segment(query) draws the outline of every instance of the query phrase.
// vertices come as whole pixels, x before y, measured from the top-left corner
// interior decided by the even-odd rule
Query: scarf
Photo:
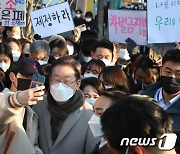
[[[61,103],[58,103],[55,101],[50,93],[50,91],[49,89],[47,96],[48,105],[48,109],[51,115],[51,138],[53,142],[54,143],[59,133],[58,127],[60,123],[62,123],[68,116],[70,114],[78,109],[83,106],[84,102],[84,96],[82,92],[82,91],[79,90],[75,92],[75,93],[68,101]],[[59,105],[57,104],[61,104]]]

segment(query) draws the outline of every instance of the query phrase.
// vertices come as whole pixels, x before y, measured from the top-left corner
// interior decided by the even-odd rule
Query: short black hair
[[[95,45],[98,41],[96,39],[92,38],[88,38],[84,40],[83,40],[80,45],[81,51],[84,56],[89,56],[90,58],[91,54],[92,49],[93,50]]]
[[[74,12],[77,13],[82,14],[82,10],[78,9]]]
[[[162,63],[164,64],[165,62],[170,61],[176,62],[180,62],[180,50],[178,49],[171,49],[173,50],[168,50],[164,56],[163,57]]]
[[[69,66],[73,68],[75,73],[75,76],[77,80],[80,79],[81,75],[81,67],[80,63],[75,60],[72,56],[65,56],[63,57],[62,57],[53,62],[53,64],[51,66],[49,73],[49,78],[50,80],[53,71],[55,67],[60,65],[65,66]]]
[[[93,13],[90,11],[89,11],[85,13],[85,17],[93,17]]]
[[[99,48],[104,48],[109,49],[112,54],[112,60],[113,58],[113,54],[114,48],[113,43],[108,40],[104,39],[99,41],[95,44],[93,51],[94,52],[96,52],[96,49]]]
[[[112,106],[114,104],[120,99],[128,95],[126,93],[122,91],[117,88],[108,88],[110,89],[106,89],[101,92],[101,95],[109,98],[112,100]]]
[[[155,138],[160,139],[161,135],[165,133],[171,133],[173,132],[172,127],[172,121],[169,117],[167,113],[156,103],[154,99],[144,95],[131,95],[122,98],[109,108],[105,111],[101,117],[102,128],[104,136],[107,140],[110,146],[120,152],[125,152],[127,148],[127,146],[126,145],[120,146],[121,140],[124,138]],[[153,147],[144,146],[149,148],[148,149],[152,151],[157,150],[157,146]]]

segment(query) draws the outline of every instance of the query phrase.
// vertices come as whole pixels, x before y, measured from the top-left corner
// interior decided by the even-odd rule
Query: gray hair
[[[45,52],[47,52],[49,56],[50,52],[50,48],[48,42],[45,40],[37,40],[33,42],[30,46],[30,53],[34,53]]]

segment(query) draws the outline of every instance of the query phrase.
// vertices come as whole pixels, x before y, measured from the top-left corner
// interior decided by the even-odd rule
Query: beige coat
[[[28,119],[27,128],[27,134],[24,129],[23,124],[22,126],[25,110],[25,108],[21,108],[15,109],[10,107],[9,104],[8,96],[12,94],[9,90],[5,89],[2,94],[1,92],[0,95],[0,154],[29,154],[42,153],[42,151],[36,146],[37,138],[38,120],[37,116],[34,112],[30,107],[27,107],[27,121]]]
[[[48,111],[46,99],[35,106],[34,106],[35,111],[38,115],[39,119],[39,145],[42,150],[45,154],[89,154],[97,143],[100,141],[100,138],[95,138],[92,133],[88,124],[88,122],[90,119],[93,113],[92,111],[92,107],[88,104],[86,103],[80,108],[74,112],[70,114],[64,122],[61,129],[59,134],[54,144],[55,145],[52,145],[51,134],[50,117],[51,118],[50,112]]]

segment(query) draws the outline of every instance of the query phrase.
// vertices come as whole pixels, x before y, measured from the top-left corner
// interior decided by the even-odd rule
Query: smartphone
[[[32,79],[31,83],[30,88],[38,87],[39,86],[44,85],[45,81],[45,76],[38,74],[34,74],[32,75]]]
[[[82,32],[87,30],[86,25],[84,24],[77,26],[81,31]]]

